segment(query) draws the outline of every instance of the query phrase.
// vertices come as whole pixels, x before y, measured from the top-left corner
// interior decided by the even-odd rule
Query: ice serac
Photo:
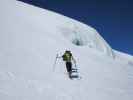
[[[69,18],[67,19],[69,23],[70,24],[66,23],[67,26],[61,26],[59,27],[60,30],[60,27],[61,27],[61,32],[64,36],[67,39],[72,43],[78,46],[85,46],[91,48],[93,48],[105,54],[110,57],[114,57],[113,58],[115,57],[115,53],[114,55],[112,48],[109,45],[100,35],[95,29],[89,26],[79,22],[75,20],[69,19]],[[61,15],[60,17],[62,17]]]
[[[111,49],[111,48],[100,35],[96,30],[91,27],[72,19],[56,13],[30,5],[14,0],[1,0],[0,5],[0,100],[132,100],[133,96],[133,61],[133,57],[119,52]],[[67,49],[71,50],[73,55],[76,60],[79,74],[82,79],[73,81],[69,79],[66,70],[65,64],[62,59],[58,59],[54,67],[53,65],[55,60],[56,53],[62,54]],[[116,59],[111,59],[114,57],[113,52],[115,53]]]

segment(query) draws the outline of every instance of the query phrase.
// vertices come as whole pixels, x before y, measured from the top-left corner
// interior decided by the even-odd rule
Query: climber
[[[66,50],[64,54],[61,56],[56,57],[59,58],[63,58],[63,62],[64,60],[66,64],[67,73],[68,71],[69,75],[72,70],[72,59],[73,61],[76,65],[76,62],[71,52],[72,51]]]
[[[81,79],[81,77],[79,75],[78,69],[77,68],[76,61],[73,56],[71,52],[72,51],[66,50],[64,54],[61,56],[60,57],[57,53],[56,57],[55,62],[53,66],[53,69],[55,69],[56,62],[58,58],[63,58],[63,60],[66,64],[66,68],[68,73],[69,78],[72,79]]]
[[[62,60],[66,62],[66,67],[68,74],[70,74],[72,70],[72,60],[73,60],[75,64],[76,62],[71,52],[71,51],[66,50],[62,57],[64,59]]]

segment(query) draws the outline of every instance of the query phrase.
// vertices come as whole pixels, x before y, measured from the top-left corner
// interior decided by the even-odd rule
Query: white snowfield
[[[103,38],[99,34],[96,30],[91,27],[79,22],[64,16],[55,13],[50,11],[32,6],[18,1],[12,0],[2,0],[0,4],[0,100],[133,100],[133,57],[123,53],[113,50]],[[76,61],[79,69],[79,73],[82,78],[81,80],[70,80],[67,75],[65,64],[62,59],[58,59],[54,67],[53,66],[57,52],[61,56],[65,50],[71,50]]]

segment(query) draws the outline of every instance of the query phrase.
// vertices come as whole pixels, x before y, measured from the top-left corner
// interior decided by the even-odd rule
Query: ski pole
[[[77,68],[76,60],[74,59],[73,61],[75,65],[75,68]]]
[[[58,56],[58,54],[56,54],[56,56],[53,66],[53,72],[55,69]]]

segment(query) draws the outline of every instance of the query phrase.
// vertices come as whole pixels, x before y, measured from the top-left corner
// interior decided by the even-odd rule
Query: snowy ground
[[[123,53],[113,50],[99,34],[96,30],[86,25],[61,15],[39,8],[13,0],[2,0],[0,4],[0,13],[1,11],[0,20],[0,83],[0,100],[132,100],[133,96],[133,57]],[[62,54],[66,49],[71,50],[77,62],[80,74],[82,78],[81,80],[70,80],[67,75],[64,62],[59,58],[54,69],[53,66],[55,59],[57,53]],[[79,42],[80,46],[76,45],[77,41]]]

